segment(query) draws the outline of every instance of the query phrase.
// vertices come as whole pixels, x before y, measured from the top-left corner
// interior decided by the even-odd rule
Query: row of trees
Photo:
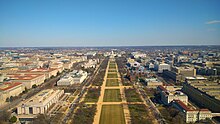
[[[138,104],[134,105],[128,105],[131,117],[131,124],[153,124],[153,117],[149,116],[150,115],[148,110],[144,104]]]
[[[96,86],[101,86],[103,82],[105,74],[105,71],[107,67],[108,59],[107,57],[106,59],[104,59],[100,66],[100,69],[97,76],[95,77],[94,78],[92,84]]]
[[[166,121],[167,123],[172,124],[185,124],[185,122],[183,118],[183,115],[181,115],[181,112],[175,108],[174,108],[171,106],[167,107],[163,107],[162,109],[159,109],[163,117]]]
[[[126,76],[127,70],[126,72],[126,67],[125,66],[127,61],[125,57],[118,57],[117,59],[116,57],[116,62],[118,66],[118,70],[120,74],[122,83],[123,85],[128,86],[132,85],[130,81],[129,82],[129,78]]]
[[[55,116],[51,116],[51,118],[49,115],[45,114],[40,114],[36,117],[38,118],[34,118],[32,124],[60,124],[63,116],[65,114],[61,113],[56,113],[56,115]]]
[[[125,95],[128,103],[129,102],[142,102],[142,101],[139,94],[138,94],[134,88],[127,88],[129,89],[125,89]]]
[[[5,124],[14,123],[18,120],[17,119],[15,116],[11,116],[9,112],[7,111],[0,111],[0,124]]]
[[[92,105],[80,104],[79,107],[76,112],[72,120],[72,124],[92,124],[93,122],[94,117],[96,112],[96,105]]]
[[[101,89],[101,87],[97,87],[99,88],[89,88],[87,93],[85,97],[85,100],[83,101],[88,102],[97,102],[99,98]]]

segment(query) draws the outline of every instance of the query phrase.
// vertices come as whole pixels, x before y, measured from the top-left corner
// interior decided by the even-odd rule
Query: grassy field
[[[109,64],[109,69],[116,69],[116,64]]]
[[[100,124],[125,124],[125,121],[123,109],[122,105],[103,105],[102,108],[100,122]]]
[[[125,89],[125,95],[128,103],[129,102],[142,102],[142,101],[139,94],[134,90],[136,89],[130,88],[129,89]]]
[[[117,62],[113,61],[110,61],[110,64],[115,64]]]
[[[109,66],[109,69],[116,69],[116,67]]]
[[[118,79],[107,79],[106,84],[106,86],[119,86],[119,84]]]
[[[105,92],[104,96],[104,100],[102,101],[107,102],[118,102],[122,101],[121,98],[120,94],[120,90],[118,89],[106,89]]]
[[[138,105],[128,105],[131,117],[131,123],[134,124],[153,124],[153,121],[152,123],[153,118],[149,116],[149,114],[148,110],[144,104],[140,104]]]
[[[115,69],[110,69],[112,70],[108,70],[108,72],[117,72],[117,70]]]
[[[113,74],[115,73],[111,74],[110,72],[107,76],[107,78],[118,78],[117,73]]]

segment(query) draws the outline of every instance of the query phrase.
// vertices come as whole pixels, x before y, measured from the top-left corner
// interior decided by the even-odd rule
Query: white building
[[[137,52],[133,52],[131,53],[134,57],[135,58],[142,58],[146,57],[146,54]]]
[[[87,68],[95,68],[98,63],[99,63],[99,59],[89,59],[89,61],[83,64],[82,67]]]
[[[57,103],[58,102],[60,97],[64,94],[64,90],[58,90],[48,89],[40,92],[29,99],[26,100],[21,102],[17,107],[17,114],[20,115],[27,115],[34,114],[32,115],[41,114],[47,113],[47,112],[49,108],[53,103]]]
[[[177,58],[177,62],[187,62],[188,61],[188,57],[186,56],[178,56]]]
[[[87,77],[87,72],[81,70],[79,71],[78,72],[74,74],[75,73],[70,73],[71,77],[73,78],[73,82],[76,83],[82,83]]]
[[[95,56],[96,54],[96,52],[94,51],[90,51],[85,54],[87,56],[92,55],[90,56]]]
[[[147,78],[145,79],[146,85],[147,87],[152,88],[156,88],[158,86],[163,85],[163,82],[160,81],[156,78]]]
[[[154,64],[150,63],[149,65],[149,69],[154,69]]]
[[[140,54],[136,54],[135,53],[134,58],[142,58],[146,57],[146,54],[138,53]]]
[[[57,84],[59,86],[65,86],[69,85],[82,83],[86,78],[87,76],[87,72],[81,70],[77,71],[78,70],[75,70],[73,71],[68,74],[67,74],[58,81]]]
[[[60,79],[57,83],[58,86],[64,86],[71,85],[75,82],[73,82],[73,78],[70,76],[64,76],[64,77]]]
[[[161,64],[156,64],[155,66],[155,70],[158,70],[159,73],[161,73],[165,70],[169,70],[170,71],[171,70],[171,66],[169,64],[163,63]]]

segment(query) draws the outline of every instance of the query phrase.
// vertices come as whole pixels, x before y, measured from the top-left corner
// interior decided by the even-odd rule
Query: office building
[[[79,84],[83,82],[87,77],[87,72],[81,70],[77,71],[79,70],[75,70],[73,71],[68,74],[67,74],[58,81],[57,84],[59,86],[66,86],[74,84]]]
[[[17,96],[25,90],[25,89],[22,83],[18,82],[5,82],[1,84],[0,85],[0,105],[6,102],[6,99],[11,97],[12,96]]]
[[[215,112],[219,113],[220,111],[220,84],[218,82],[214,82],[206,80],[202,80],[194,79],[190,78],[192,79],[186,79],[186,81],[183,85],[183,89],[184,93],[185,93],[190,97],[192,98],[197,105],[202,106],[207,108],[213,112]]]
[[[45,75],[43,74],[28,74],[20,73],[22,74],[15,73],[17,74],[7,74],[8,79],[9,78],[11,82],[20,82],[28,89],[32,88],[33,85],[36,85],[37,86],[43,83],[44,83],[45,79]]]
[[[184,82],[186,77],[195,77],[196,75],[196,69],[195,69],[192,67],[172,67],[172,70],[171,71],[167,70],[163,72],[163,75],[168,77],[172,79],[173,81],[178,82]]]
[[[207,109],[197,109],[199,110],[192,108],[194,107],[190,107],[186,105],[181,101],[179,100],[174,100],[172,103],[172,105],[183,113],[184,113],[184,118],[186,123],[193,123],[197,121],[208,119],[212,119],[212,112]]]
[[[181,91],[180,92],[181,88],[182,87],[170,86],[163,86],[161,85],[157,87],[157,91],[159,91],[160,92],[161,100],[165,105],[169,105],[173,100],[179,100],[183,102],[183,103],[187,105],[188,103],[188,96]]]
[[[27,74],[44,74],[46,79],[51,78],[49,77],[56,76],[57,75],[58,69],[53,68],[55,69],[49,68],[36,68],[34,69],[26,70],[22,70],[18,71],[18,73],[22,74],[20,73]]]
[[[41,114],[47,113],[51,105],[58,102],[60,97],[64,94],[64,90],[58,90],[48,89],[40,92],[29,99],[26,100],[21,102],[17,107],[17,114],[20,115],[29,115],[34,114],[32,115]]]
[[[63,77],[57,82],[57,86],[66,86],[74,84],[73,79],[71,76],[65,76]]]
[[[156,78],[145,78],[146,86],[150,88],[157,88],[157,86],[163,85],[163,82],[160,81]]]
[[[166,70],[170,71],[171,70],[171,66],[170,65],[165,63],[160,63],[162,64],[155,64],[154,69],[158,71],[158,73],[161,73]]]

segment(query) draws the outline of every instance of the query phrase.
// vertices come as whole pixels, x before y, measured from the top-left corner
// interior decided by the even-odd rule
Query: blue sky
[[[107,0],[28,0],[0,0],[0,47],[20,46],[121,46],[138,45],[142,46],[163,45],[220,45],[220,0]]]

